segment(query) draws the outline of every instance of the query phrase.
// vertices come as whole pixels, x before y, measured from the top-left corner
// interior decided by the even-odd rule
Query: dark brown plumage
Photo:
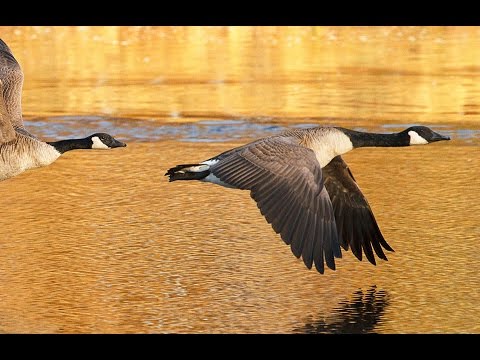
[[[251,196],[256,202],[261,212],[272,226],[275,232],[279,233],[286,244],[290,245],[293,253],[298,259],[301,255],[306,266],[310,269],[313,262],[320,273],[324,272],[324,260],[331,269],[335,269],[334,257],[341,257],[333,209],[329,196],[323,184],[322,173],[313,151],[307,148],[297,145],[287,137],[273,137],[244,148],[240,151],[236,151],[210,168],[211,173],[223,181],[237,188],[251,190]]]
[[[350,170],[340,155],[331,160],[329,164],[322,169],[323,173],[324,183],[333,205],[341,247],[342,246],[347,251],[350,247],[354,255],[360,260],[362,260],[362,248],[369,262],[376,264],[375,258],[372,251],[372,247],[378,257],[387,261],[387,258],[382,249],[382,247],[389,251],[394,251],[387,243],[382,235],[368,202],[358,186]]]

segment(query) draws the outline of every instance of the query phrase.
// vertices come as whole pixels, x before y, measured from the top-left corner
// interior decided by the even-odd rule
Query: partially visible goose
[[[26,170],[51,164],[62,154],[67,151],[77,149],[108,149],[127,145],[115,139],[109,134],[97,133],[81,139],[70,139],[53,142],[44,142],[40,140],[25,129],[22,116],[21,97],[23,82],[23,72],[6,43],[0,39],[0,92],[2,96],[0,96],[0,181],[17,175]]]
[[[380,134],[360,132],[339,127],[320,127],[292,130],[276,136],[267,137],[225,152],[200,163],[179,165],[168,170],[169,180],[197,180],[215,183],[227,187],[251,191],[251,196],[256,202],[261,212],[286,244],[290,245],[293,253],[297,258],[302,257],[306,266],[311,269],[313,262],[319,273],[324,273],[324,261],[330,269],[335,269],[334,257],[342,257],[340,245],[347,251],[349,247],[358,259],[362,261],[362,251],[371,263],[375,264],[374,251],[379,258],[387,260],[383,249],[393,251],[382,235],[369,205],[357,184],[350,170],[340,155],[358,147],[395,147],[426,144],[451,138],[439,134],[424,126],[414,126],[398,133]]]

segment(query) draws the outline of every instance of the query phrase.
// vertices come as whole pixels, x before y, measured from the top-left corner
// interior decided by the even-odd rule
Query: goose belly
[[[24,147],[16,146],[19,144],[5,144],[0,147],[0,180],[4,180],[17,175],[27,170],[40,167],[47,166],[56,160],[61,154],[51,146],[36,140],[37,146],[28,146]]]

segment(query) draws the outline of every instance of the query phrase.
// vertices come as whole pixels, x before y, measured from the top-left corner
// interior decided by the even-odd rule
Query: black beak
[[[127,146],[126,143],[124,143],[115,139],[113,139],[113,144],[112,142],[111,148],[121,147],[125,147]]]
[[[450,140],[450,137],[448,136],[446,136],[433,132],[433,136],[431,137],[430,142],[434,142],[444,140]]]

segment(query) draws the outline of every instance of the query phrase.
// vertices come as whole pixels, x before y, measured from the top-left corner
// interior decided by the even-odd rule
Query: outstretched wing
[[[324,273],[324,260],[329,268],[335,269],[334,257],[341,257],[341,251],[339,243],[332,204],[322,181],[322,170],[313,151],[297,144],[296,139],[280,136],[265,139],[247,145],[223,158],[217,163],[210,167],[211,173],[226,183],[237,188],[251,190],[251,196],[256,202],[261,212],[272,226],[275,232],[280,234],[285,243],[291,245],[292,252],[298,259],[301,255],[305,264],[310,270],[313,262],[320,273]]]
[[[5,103],[3,97],[4,96],[0,96],[0,145],[7,142],[12,141],[15,137],[15,131],[10,121],[10,117],[5,106]],[[0,79],[0,93],[3,93],[3,84]]]
[[[12,126],[16,129],[21,129],[20,132],[30,135],[24,128],[22,116],[21,100],[21,96],[23,84],[23,73],[21,68],[10,49],[4,41],[0,39],[0,80],[3,84],[3,97],[8,114],[9,113]]]
[[[341,245],[346,251],[350,247],[354,255],[360,260],[362,260],[362,248],[366,257],[372,264],[376,264],[372,248],[380,259],[388,260],[381,247],[389,251],[394,251],[387,243],[381,233],[371,209],[366,199],[357,184],[350,170],[347,165],[340,156],[336,156],[328,165],[323,168],[323,180],[333,205],[337,227]]]

